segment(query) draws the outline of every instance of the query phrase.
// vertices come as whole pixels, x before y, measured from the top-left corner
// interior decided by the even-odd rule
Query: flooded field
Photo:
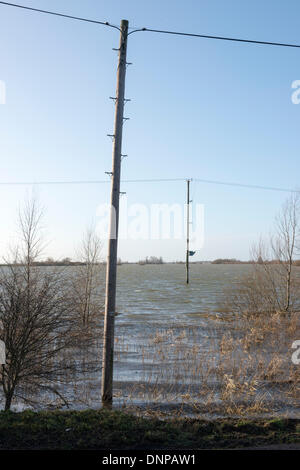
[[[130,408],[143,413],[198,415],[209,417],[224,416],[282,416],[299,417],[300,379],[300,367],[292,363],[292,342],[300,338],[299,314],[264,316],[250,319],[235,315],[225,309],[226,293],[229,288],[237,292],[242,278],[252,269],[252,265],[191,265],[190,285],[185,284],[185,268],[184,264],[140,265],[125,264],[118,267],[117,314],[115,336],[114,390],[114,406]],[[87,407],[98,408],[101,403],[100,391],[101,383],[101,324],[97,352],[100,368],[93,374],[79,377],[65,389],[70,408],[82,409]],[[41,408],[66,407],[59,399],[46,394],[42,398]],[[101,293],[103,301],[105,271],[103,267]],[[14,403],[16,410],[24,406]]]
[[[225,298],[228,287],[237,289],[241,278],[253,268],[249,265],[213,265],[207,264],[191,266],[191,281],[189,285],[185,285],[185,266],[179,265],[123,265],[119,267],[116,330],[116,346],[114,382],[115,395],[119,404],[147,406],[164,411],[180,410],[186,413],[198,413],[212,415],[238,414],[242,413],[299,415],[299,369],[291,362],[291,341],[299,328],[298,319],[261,319],[252,324],[224,313]],[[286,331],[294,321],[295,325],[290,334]],[[298,374],[296,379],[293,374]]]

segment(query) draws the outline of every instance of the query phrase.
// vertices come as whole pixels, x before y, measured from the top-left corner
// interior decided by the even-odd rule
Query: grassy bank
[[[157,419],[147,419],[115,411],[98,410],[62,412],[60,411],[35,413],[30,411],[20,413],[6,412],[0,412],[0,449],[138,449],[183,449],[241,448],[243,447],[300,442],[300,421],[289,419],[257,420],[224,420],[208,421],[196,419],[176,419],[168,421],[161,421]]]

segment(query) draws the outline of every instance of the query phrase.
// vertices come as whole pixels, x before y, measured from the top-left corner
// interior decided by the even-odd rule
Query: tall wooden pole
[[[186,282],[188,285],[189,281],[189,239],[190,219],[189,215],[190,203],[190,179],[188,179],[187,182],[187,238],[186,257]]]
[[[121,26],[118,71],[117,72],[117,81],[116,102],[115,121],[113,151],[113,160],[111,194],[110,234],[109,238],[106,277],[106,288],[105,307],[103,357],[102,380],[102,400],[103,406],[112,404],[113,386],[113,366],[114,344],[114,327],[116,295],[117,254],[119,215],[120,180],[121,166],[122,136],[124,113],[125,85],[128,24],[128,20],[121,20]]]

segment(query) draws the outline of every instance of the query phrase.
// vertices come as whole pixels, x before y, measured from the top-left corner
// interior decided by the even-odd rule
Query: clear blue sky
[[[130,121],[125,124],[123,152],[130,156],[124,161],[122,175],[124,179],[189,177],[292,188],[297,187],[300,168],[299,155],[299,133],[300,107],[291,103],[291,83],[300,77],[300,50],[144,33],[131,34],[128,47],[128,60],[134,64],[128,69],[126,95],[133,100],[125,109]],[[108,97],[115,94],[117,54],[111,49],[118,46],[118,32],[109,28],[32,13],[0,5],[0,79],[5,81],[7,89],[7,104],[0,106],[0,125],[1,181],[86,180],[105,179],[104,172],[111,169],[111,142],[105,135],[113,132],[114,107]],[[297,0],[247,0],[184,0],[153,0],[149,1],[125,0],[23,0],[24,5],[107,21],[117,24],[124,18],[129,20],[130,26],[184,31],[274,41],[300,43],[299,21],[300,5]],[[287,195],[283,193],[203,184],[192,184],[193,202],[205,204],[205,244],[194,260],[222,257],[248,258],[250,245],[262,234],[268,233],[276,213]],[[94,220],[97,206],[109,200],[109,185],[89,186],[39,186],[35,191],[46,210],[45,223],[49,244],[47,254],[57,257],[73,256],[82,232],[89,223]],[[185,184],[181,182],[145,184],[123,184],[122,190],[127,191],[128,203],[182,203],[185,198]],[[184,258],[184,241],[143,241],[121,241],[119,254],[124,259],[135,260],[148,255],[161,255],[167,260]],[[16,211],[30,187],[0,186],[1,207],[0,254],[4,253],[8,242],[15,233]]]

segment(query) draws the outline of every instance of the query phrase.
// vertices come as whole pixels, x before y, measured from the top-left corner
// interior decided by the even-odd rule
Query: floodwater
[[[239,333],[234,330],[235,320],[227,321],[223,311],[227,289],[235,290],[239,286],[241,279],[254,268],[250,265],[233,265],[191,264],[190,269],[190,284],[185,283],[185,264],[145,265],[123,265],[118,267],[118,284],[115,357],[114,384],[115,402],[145,406],[156,409],[173,411],[180,407],[187,414],[195,414],[195,407],[200,414],[226,416],[224,409],[224,389],[227,402],[233,402],[242,409],[247,409],[247,401],[255,415],[267,414],[274,415],[299,416],[299,374],[293,387],[293,393],[298,386],[298,390],[291,400],[288,374],[282,376],[282,370],[290,370],[290,344],[283,343],[275,346],[275,351],[268,350],[268,345],[262,346],[258,352],[252,351],[249,362],[247,358],[248,352],[239,351]],[[222,339],[227,333],[236,338],[236,360],[232,356],[227,365],[223,367],[220,349]],[[264,370],[258,374],[259,368],[267,368],[274,363],[282,365],[278,369],[278,381],[276,380],[277,368],[270,380],[263,380]],[[234,392],[238,390],[238,382],[250,383],[243,393],[227,394],[227,389],[231,384],[231,378]],[[208,407],[208,395],[210,402]]]
[[[231,284],[238,284],[240,278],[252,269],[250,265],[190,264],[190,282],[187,286],[185,279],[185,264],[144,265],[125,265],[118,266],[118,283],[117,310],[122,314],[117,321],[118,325],[134,319],[133,324],[149,321],[156,323],[176,322],[193,324],[199,326],[199,316],[209,313],[218,313],[224,294],[224,288]]]
[[[174,413],[180,412],[186,415],[199,415],[208,417],[234,415],[281,415],[299,417],[299,366],[291,366],[290,343],[276,344],[275,351],[267,345],[260,346],[259,340],[257,351],[252,350],[250,354],[245,345],[239,346],[240,337],[233,318],[227,318],[223,308],[227,290],[238,288],[241,279],[254,268],[250,265],[190,264],[190,284],[185,283],[185,264],[144,265],[124,264],[118,267],[117,290],[117,314],[115,322],[114,407],[123,406]],[[74,390],[68,390],[67,394],[72,408],[100,407],[101,371],[99,366],[99,372],[89,378],[83,377]],[[224,335],[231,335],[227,342],[234,346],[232,356],[221,355],[224,348]],[[101,292],[104,292],[105,271],[103,267]]]

